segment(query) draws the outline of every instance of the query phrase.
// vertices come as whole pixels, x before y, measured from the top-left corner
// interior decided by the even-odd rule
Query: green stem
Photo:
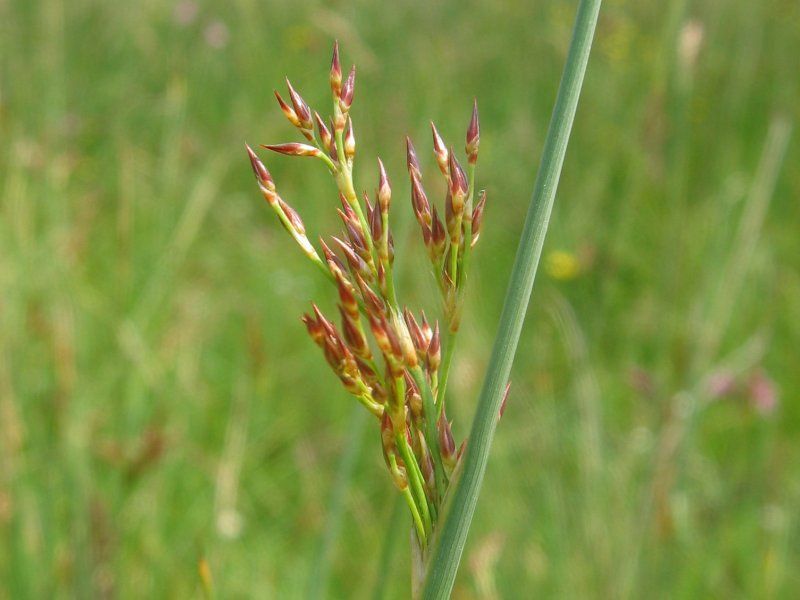
[[[576,110],[600,7],[601,0],[580,0],[568,55],[542,155],[540,167],[516,256],[485,380],[481,391],[464,461],[463,471],[452,491],[431,550],[423,596],[427,600],[448,598],[452,589],[485,472],[503,393],[512,365],[535,277]]]
[[[398,433],[395,437],[396,444],[400,452],[402,458],[406,466],[406,472],[409,482],[409,486],[412,490],[421,514],[424,527],[423,529],[426,536],[432,531],[432,523],[429,510],[427,497],[424,491],[424,484],[420,469],[403,433]]]
[[[434,473],[437,495],[439,500],[443,499],[445,491],[444,471],[436,426],[436,411],[432,394],[421,368],[418,366],[410,370],[411,374],[422,394],[424,412],[425,416],[424,420],[426,441],[433,457],[434,465]]]

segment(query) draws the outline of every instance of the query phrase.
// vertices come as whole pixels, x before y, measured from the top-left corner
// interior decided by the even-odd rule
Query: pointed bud
[[[351,219],[340,209],[336,209],[345,226],[348,237],[353,248],[361,255],[363,254],[366,249],[366,243],[359,222]]]
[[[441,363],[441,340],[438,322],[434,326],[432,337],[427,349],[427,361],[429,369],[432,372],[437,371]]]
[[[418,358],[415,346],[411,336],[401,317],[396,312],[391,312],[392,328],[396,333],[398,341],[400,345],[401,354],[401,358],[409,368],[417,367],[418,362]]]
[[[403,314],[408,330],[416,350],[420,355],[424,355],[427,349],[427,345],[420,327],[412,313],[408,308],[404,308]]]
[[[341,89],[339,96],[339,107],[342,113],[347,113],[353,101],[356,69],[354,64],[353,65],[346,80]]]
[[[429,201],[420,181],[417,177],[412,175],[411,182],[412,183],[411,190],[412,207],[418,222],[431,226],[431,209]]]
[[[443,140],[440,135],[433,122],[431,122],[431,126],[433,139],[434,152],[436,160],[441,172],[447,177],[449,168],[448,163],[449,156],[448,151]]]
[[[409,173],[412,177],[415,176],[419,179],[421,179],[421,171],[416,151],[410,137],[406,136],[407,166]]]
[[[350,271],[354,274],[365,277],[370,277],[371,274],[367,264],[365,262],[356,252],[350,244],[334,236],[332,239],[336,242],[343,251],[350,267]]]
[[[366,359],[371,358],[371,352],[366,338],[361,328],[356,325],[357,321],[353,321],[342,306],[339,306],[342,319],[343,338],[356,356]],[[359,370],[364,375],[364,370],[369,368],[365,363],[358,362]]]
[[[468,191],[468,183],[466,175],[458,160],[450,148],[449,159],[449,185],[450,193],[453,198],[453,210],[456,215],[460,215],[463,211],[464,201]]]
[[[345,156],[348,160],[348,161],[354,157],[356,149],[356,143],[354,135],[354,131],[352,122],[352,118],[348,118],[344,138],[344,150]]]
[[[321,246],[325,257],[331,271],[335,275],[336,270],[344,272],[346,268],[342,261],[331,249],[321,236],[319,240]]]
[[[378,161],[379,169],[379,176],[378,199],[382,213],[388,213],[391,199],[391,190],[389,182],[383,163],[379,157]]]
[[[260,146],[278,153],[293,156],[320,156],[321,152],[316,148],[307,144],[292,142],[293,143],[288,143],[272,145],[262,145]]]
[[[441,219],[435,206],[434,205],[432,216],[432,243],[435,262],[439,261],[444,253],[446,242],[446,231]]]
[[[368,314],[382,315],[385,309],[383,301],[380,298],[368,285],[360,274],[356,274],[355,276],[357,284],[360,290],[366,306]]]
[[[257,156],[249,145],[245,144],[246,148],[255,176],[261,187],[270,192],[275,192],[275,187],[274,182],[269,172],[265,166]]]
[[[282,210],[291,224],[291,225],[296,232],[301,235],[305,235],[305,229],[302,220],[297,212],[281,198],[278,198],[279,205]]]
[[[333,93],[337,98],[340,94],[342,85],[342,73],[339,55],[339,45],[337,40],[334,44],[330,73],[330,85]]]
[[[425,340],[426,346],[430,343],[433,335],[433,330],[432,330],[428,321],[424,309],[421,312],[421,318],[420,329]]]
[[[312,308],[314,312],[318,322],[323,328],[327,336],[335,340],[338,336],[338,332],[337,332],[333,323],[328,320],[324,315],[316,304],[312,302]]]
[[[371,236],[375,244],[377,246],[382,238],[383,222],[381,212],[377,208],[370,205],[365,193],[365,199],[370,210],[368,210],[368,219],[370,227]]]
[[[474,247],[479,238],[486,200],[486,191],[483,189],[480,193],[479,199],[473,211],[472,218],[472,236],[471,245]]]
[[[359,316],[359,309],[358,302],[355,296],[355,290],[352,284],[346,278],[342,272],[337,272],[335,275],[341,305],[351,319],[357,320]]]
[[[325,331],[320,322],[306,313],[303,315],[302,320],[305,325],[312,340],[318,345],[322,346],[324,343],[325,335]]]
[[[289,92],[291,101],[293,105],[295,114],[300,122],[300,127],[303,129],[312,130],[313,126],[312,115],[309,107],[302,97],[296,91],[288,79],[286,77],[286,82]]]
[[[404,370],[404,376],[406,384],[405,402],[408,407],[412,417],[415,422],[419,422],[423,415],[423,408],[422,399],[418,389],[414,381],[407,371],[409,370]]]
[[[386,359],[387,367],[393,373],[393,352],[391,343],[387,333],[387,328],[385,319],[380,318],[368,311],[367,315],[371,331],[378,347]]]
[[[322,119],[319,114],[315,110],[314,115],[314,121],[315,121],[322,145],[330,151],[331,146],[333,139],[331,132]]]
[[[274,94],[277,100],[282,111],[291,124],[298,128],[303,127],[300,120],[294,109],[293,109],[285,102],[277,91],[274,91]]]
[[[477,102],[475,98],[473,105],[473,109],[471,119],[467,130],[465,150],[467,155],[469,164],[474,165],[477,161],[480,138],[480,129]]]
[[[437,427],[439,435],[439,442],[443,463],[450,468],[454,467],[456,463],[456,453],[455,442],[452,434],[451,425],[447,420],[446,415],[444,410],[442,410],[437,423]]]

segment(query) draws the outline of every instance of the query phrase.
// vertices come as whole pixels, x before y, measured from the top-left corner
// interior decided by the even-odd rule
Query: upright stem
[[[580,0],[569,50],[546,140],[531,203],[528,210],[486,376],[480,395],[461,474],[449,499],[431,551],[423,594],[424,599],[446,599],[450,595],[479,494],[499,413],[503,393],[512,365],[534,281],[574,118],[600,7],[601,0]]]

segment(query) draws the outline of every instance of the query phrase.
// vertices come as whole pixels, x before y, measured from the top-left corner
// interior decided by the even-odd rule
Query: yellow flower
[[[580,262],[576,256],[570,252],[559,250],[555,250],[548,253],[545,260],[545,268],[548,275],[554,279],[564,281],[570,280],[575,278],[580,274],[581,268]]]

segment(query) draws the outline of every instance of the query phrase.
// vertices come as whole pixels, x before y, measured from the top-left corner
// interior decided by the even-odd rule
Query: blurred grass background
[[[556,0],[428,3],[200,1],[3,0],[0,11],[0,598],[199,597],[198,560],[207,560],[220,598],[307,598],[309,579],[320,581],[320,539],[332,538],[329,595],[342,598],[403,598],[408,592],[407,525],[381,461],[377,430],[361,428],[348,398],[307,339],[298,317],[313,298],[331,309],[334,296],[291,245],[256,190],[242,145],[295,139],[271,95],[288,74],[310,103],[327,111],[328,56],[334,36],[359,68],[354,109],[360,186],[375,188],[374,158],[380,151],[395,182],[395,232],[402,299],[436,312],[435,296],[407,199],[402,139],[409,132],[431,171],[427,120],[434,118],[447,139],[460,146],[473,94],[481,103],[482,139],[479,182],[490,193],[482,240],[478,248],[449,409],[459,438],[468,430],[567,47],[575,3]],[[800,237],[800,156],[790,131],[800,115],[800,7],[795,0],[605,1],[513,384],[454,594],[458,598],[797,597],[800,592],[800,405]],[[283,195],[301,211],[310,232],[334,232],[336,196],[321,167],[301,160],[266,157]],[[349,447],[354,466],[337,537],[325,533],[338,468]]]

